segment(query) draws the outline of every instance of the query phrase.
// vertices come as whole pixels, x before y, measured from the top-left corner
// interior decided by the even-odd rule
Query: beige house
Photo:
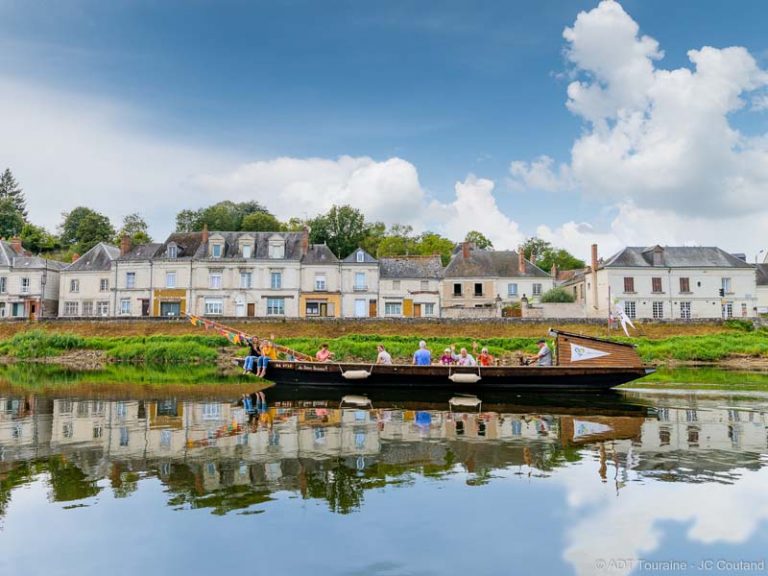
[[[114,299],[112,267],[114,260],[120,256],[120,250],[116,247],[103,243],[99,243],[60,272],[59,293],[59,317],[104,317],[111,316],[114,308]]]
[[[311,318],[322,317],[338,317],[342,316],[341,293],[341,271],[340,262],[326,244],[309,245],[306,254],[302,256],[300,272],[301,281],[299,299],[299,316]]]
[[[768,264],[758,264],[756,267],[756,287],[757,309],[757,314],[768,314]]]
[[[550,274],[539,268],[525,258],[522,251],[499,251],[479,249],[465,241],[454,253],[444,273],[441,290],[442,312],[443,316],[500,316],[502,307],[525,301],[538,302],[542,294],[554,287],[554,280]]]
[[[379,262],[363,249],[359,248],[341,261],[342,317],[375,317],[383,314],[378,305],[380,284],[380,275]]]
[[[152,243],[132,247],[126,238],[121,243],[120,256],[112,262],[112,284],[114,288],[114,298],[110,315],[118,317],[146,317],[151,315],[155,283],[155,257],[164,244]]]
[[[60,262],[32,256],[23,249],[20,238],[14,238],[9,242],[0,239],[0,318],[18,318],[35,319],[43,317],[54,317],[58,314],[59,298],[59,275],[65,264]]]
[[[439,255],[432,256],[414,256],[384,257],[379,260],[380,268],[379,295],[380,299],[381,315],[387,317],[440,317],[440,284],[443,273],[442,261]]]
[[[615,314],[618,306],[630,318],[653,319],[675,319],[750,318],[755,316],[758,303],[755,267],[742,259],[715,247],[663,247],[658,245],[649,247],[626,247],[605,261],[598,259],[597,246],[593,244],[591,267],[564,285],[584,305],[587,317],[608,318],[609,314]]]

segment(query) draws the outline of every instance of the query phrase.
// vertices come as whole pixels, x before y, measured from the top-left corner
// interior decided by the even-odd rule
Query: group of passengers
[[[249,349],[249,353],[245,358],[243,364],[243,373],[253,372],[258,377],[265,377],[266,372],[269,361],[277,359],[277,346],[271,341],[266,339],[262,340],[256,337],[246,339]]]

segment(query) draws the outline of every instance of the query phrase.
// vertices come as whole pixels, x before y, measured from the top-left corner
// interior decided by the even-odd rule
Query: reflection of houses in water
[[[338,408],[321,402],[296,406],[286,402],[273,406],[252,425],[241,407],[218,401],[201,402],[172,399],[149,401],[82,399],[54,399],[32,396],[0,399],[0,457],[5,464],[62,454],[78,466],[91,481],[112,476],[114,469],[140,471],[155,470],[164,482],[173,482],[177,466],[185,466],[197,493],[207,493],[227,487],[248,485],[307,491],[308,478],[342,466],[353,470],[392,465],[403,471],[429,465],[447,470],[458,464],[471,473],[513,466],[552,467],[558,465],[557,452],[612,440],[611,451],[638,471],[675,467],[689,457],[695,461],[699,450],[716,450],[728,454],[727,458],[701,460],[700,467],[729,468],[755,465],[754,454],[768,450],[766,414],[736,407],[661,408],[655,416],[585,416],[430,410]],[[676,459],[664,457],[674,452]]]

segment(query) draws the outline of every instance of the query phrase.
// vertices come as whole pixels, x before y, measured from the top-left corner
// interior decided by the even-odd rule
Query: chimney
[[[18,253],[20,253],[23,251],[21,238],[17,236],[15,236],[11,238],[11,246],[14,251]]]
[[[553,262],[551,269],[551,276],[554,278],[552,279],[557,279],[558,270],[556,264]]]
[[[518,247],[518,270],[520,274],[525,274],[526,265],[525,262],[524,249],[522,245]]]
[[[73,253],[72,256],[72,263],[77,262],[75,261],[79,260],[80,256],[78,253]]]
[[[591,267],[593,272],[597,272],[598,262],[598,244],[592,244],[591,249]]]
[[[132,247],[132,242],[131,237],[126,234],[121,237],[120,246],[120,256],[124,256],[130,252]]]
[[[208,225],[205,223],[202,232],[202,242],[204,245],[208,243],[209,237]]]
[[[464,259],[469,259],[470,253],[470,243],[466,241],[462,243],[462,254]]]
[[[598,244],[592,244],[591,249],[591,277],[592,307],[595,309],[599,309],[598,300],[598,295],[597,274],[599,262],[598,257]]]
[[[301,240],[301,250],[302,256],[308,255],[309,245],[309,233],[310,231],[308,226],[304,226],[302,231]]]

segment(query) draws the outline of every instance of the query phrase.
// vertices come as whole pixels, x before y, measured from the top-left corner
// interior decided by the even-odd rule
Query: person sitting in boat
[[[413,354],[413,365],[431,365],[431,352],[427,348],[426,342],[422,339],[419,343],[419,347],[417,351]]]
[[[267,366],[270,360],[277,360],[277,350],[274,344],[268,340],[264,340],[261,346],[262,355],[257,359],[256,363],[257,367],[256,376],[263,378],[265,377]]]
[[[490,355],[488,349],[485,347],[483,347],[480,354],[478,355],[477,362],[480,366],[492,366],[494,362],[494,359],[492,355]]]
[[[457,365],[462,366],[476,366],[477,363],[474,357],[470,354],[468,352],[466,348],[461,348],[457,361]]]
[[[456,361],[456,356],[452,348],[446,348],[443,354],[440,359],[440,363],[443,365],[453,365]]]
[[[537,341],[537,345],[539,348],[539,352],[535,356],[531,357],[529,362],[535,362],[537,366],[541,367],[546,366],[552,366],[552,355],[551,350],[548,346],[545,339],[540,339]]]
[[[376,363],[379,364],[383,364],[388,365],[392,364],[392,360],[391,355],[387,352],[385,347],[381,344],[377,346],[378,353]]]
[[[316,360],[321,362],[325,362],[330,361],[334,354],[331,352],[327,343],[323,343],[319,349],[316,354]]]
[[[247,340],[249,348],[249,354],[245,357],[243,365],[244,368],[243,373],[253,372],[254,364],[262,355],[258,338],[251,338]]]

